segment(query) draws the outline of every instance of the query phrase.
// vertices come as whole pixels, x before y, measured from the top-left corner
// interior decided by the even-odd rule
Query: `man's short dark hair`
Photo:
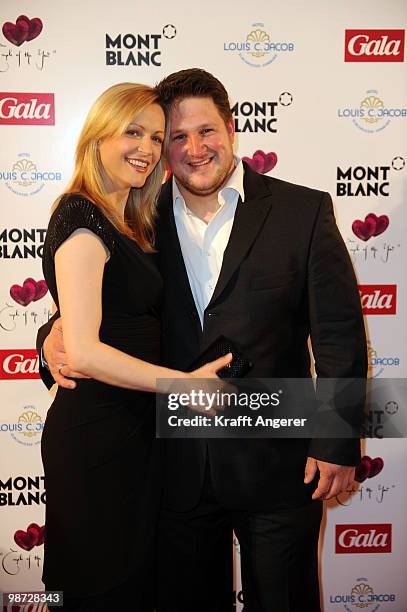
[[[159,101],[163,107],[167,117],[174,104],[186,98],[193,97],[207,97],[212,99],[224,121],[227,125],[232,117],[228,95],[226,89],[220,81],[210,73],[200,68],[190,68],[173,73],[163,79],[156,87],[159,97]]]

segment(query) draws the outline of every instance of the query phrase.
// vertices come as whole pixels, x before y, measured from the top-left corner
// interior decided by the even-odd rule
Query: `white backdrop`
[[[405,264],[407,215],[405,205],[407,181],[406,154],[407,116],[404,42],[407,6],[403,0],[325,1],[257,0],[256,7],[240,0],[209,1],[200,5],[180,1],[147,3],[125,0],[113,6],[105,0],[63,3],[40,0],[36,2],[3,0],[1,9],[0,60],[0,190],[1,201],[0,264],[0,591],[40,590],[43,552],[44,495],[40,449],[41,429],[51,398],[39,380],[34,348],[37,328],[50,317],[50,299],[42,280],[41,249],[51,204],[71,176],[76,138],[91,103],[105,89],[115,82],[132,81],[154,84],[169,72],[198,65],[214,73],[229,90],[238,130],[237,154],[251,158],[256,170],[331,192],[334,199],[337,220],[354,262],[366,315],[372,376],[394,378],[406,376],[406,295]],[[404,465],[407,455],[405,440],[367,440],[364,449],[367,478],[327,507],[321,544],[321,567],[324,611],[354,610],[406,612],[407,588],[404,569],[407,563],[405,509],[407,502]],[[239,550],[236,546],[236,610],[241,610]],[[114,563],[114,550],[106,547],[106,564]],[[87,555],[85,542],[77,542],[78,555]]]

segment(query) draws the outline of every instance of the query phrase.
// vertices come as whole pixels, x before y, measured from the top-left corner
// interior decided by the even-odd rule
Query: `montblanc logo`
[[[46,232],[46,228],[0,228],[0,259],[19,259],[42,258],[43,254],[43,249]]]
[[[45,504],[45,497],[44,476],[18,475],[20,476],[11,476],[6,480],[0,478],[0,506],[22,506],[40,505]]]
[[[337,196],[363,197],[378,196],[386,197],[389,196],[389,180],[390,166],[350,166],[345,168],[337,167]]]
[[[175,38],[177,34],[177,28],[172,24],[165,24],[161,32],[149,33],[128,33],[124,34],[118,33],[106,33],[105,37],[106,57],[106,66],[145,66],[160,67],[162,64],[162,39],[171,40]]]
[[[387,197],[391,195],[390,191],[391,179],[397,174],[405,168],[405,159],[401,156],[394,156],[390,164],[386,164],[367,166],[358,164],[353,166],[343,165],[337,167],[337,184],[336,195],[340,197],[368,197],[372,196],[379,197]]]
[[[255,101],[244,100],[236,102],[231,109],[234,116],[235,130],[238,133],[277,133],[278,107],[280,106],[284,107],[289,106],[293,103],[293,96],[288,92],[283,92],[277,100]]]

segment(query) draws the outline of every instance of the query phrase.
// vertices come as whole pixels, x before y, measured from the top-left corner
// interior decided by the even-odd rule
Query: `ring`
[[[63,368],[64,364],[60,364],[58,367],[58,373],[61,374],[61,369]]]

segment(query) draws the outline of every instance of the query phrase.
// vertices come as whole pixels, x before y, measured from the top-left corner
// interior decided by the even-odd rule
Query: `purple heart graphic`
[[[23,306],[28,306],[33,301],[37,301],[46,295],[48,288],[44,280],[36,281],[32,278],[28,278],[24,281],[23,286],[15,284],[10,289],[10,295],[14,301]]]
[[[266,153],[262,150],[258,150],[254,153],[252,158],[246,156],[242,158],[254,171],[264,174],[268,172],[274,168],[278,160],[276,152],[272,152]]]
[[[3,34],[8,41],[16,46],[21,46],[24,42],[32,40],[39,36],[43,28],[42,21],[38,18],[29,19],[26,15],[20,15],[17,19],[15,25],[11,22],[4,22],[2,29]]]

